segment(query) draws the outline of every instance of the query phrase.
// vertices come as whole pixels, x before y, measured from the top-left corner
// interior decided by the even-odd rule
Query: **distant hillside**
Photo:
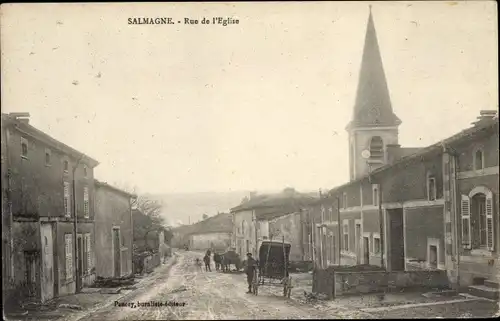
[[[221,212],[229,212],[230,209],[240,204],[243,198],[250,195],[250,191],[236,191],[232,192],[212,192],[190,193],[168,194],[152,194],[148,196],[154,199],[161,201],[164,207],[163,211],[163,215],[170,225],[177,226],[181,224],[192,224],[202,220],[203,213],[209,216],[214,216]],[[307,193],[308,194],[317,194],[317,192]],[[257,194],[268,193],[263,191]]]
[[[250,193],[243,191],[236,191],[234,192],[212,192],[194,193],[172,194],[154,194],[148,196],[162,202],[164,208],[163,213],[164,217],[168,220],[170,224],[175,226],[181,224],[192,224],[202,220],[203,213],[209,216],[214,216],[221,212],[229,212],[229,209],[240,204],[242,199]]]

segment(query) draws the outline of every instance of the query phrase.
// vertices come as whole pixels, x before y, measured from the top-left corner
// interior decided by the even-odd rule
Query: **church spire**
[[[394,126],[401,124],[401,120],[394,114],[391,103],[386,79],[381,56],[379,49],[376,32],[374,24],[370,4],[370,10],[367,27],[357,90],[353,116],[348,128],[365,127]]]

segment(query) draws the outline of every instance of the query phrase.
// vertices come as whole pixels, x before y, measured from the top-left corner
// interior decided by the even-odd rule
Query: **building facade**
[[[269,234],[273,241],[281,241],[283,240],[291,245],[289,257],[290,261],[303,261],[304,253],[303,243],[302,236],[303,238],[302,229],[302,217],[301,212],[294,212],[296,213],[287,214],[283,216],[272,218],[268,220]]]
[[[94,200],[93,171],[98,162],[29,125],[29,119],[20,119],[13,115],[2,114],[2,123],[5,134],[5,144],[2,154],[4,162],[1,167],[7,169],[8,190],[6,198],[10,208],[8,212],[11,217],[10,236],[13,250],[10,254],[11,274],[11,282],[26,290],[25,294],[36,300],[46,301],[56,296],[72,293],[93,282],[95,275],[93,267]]]
[[[273,220],[286,215],[294,213],[300,213],[308,206],[317,200],[315,197],[297,192],[292,188],[286,188],[281,193],[262,195],[251,194],[249,199],[245,201],[241,204],[231,209],[233,217],[233,237],[232,246],[239,255],[244,255],[249,252],[257,256],[261,241],[272,239],[278,241],[282,241],[276,239],[277,236],[273,237],[273,233],[278,233],[282,236],[285,234],[289,236],[294,235],[299,231],[297,224],[292,228],[294,232],[281,230],[281,220],[278,228]],[[298,251],[302,252],[302,236],[299,232],[300,235],[289,239],[294,241],[296,247],[291,249],[292,252]],[[301,216],[297,214],[299,221]],[[271,231],[273,225],[275,230]]]
[[[232,234],[231,232],[199,232],[190,235],[189,248],[195,250],[202,250],[213,249],[219,252],[224,252],[228,250],[231,246]]]
[[[95,266],[97,275],[104,278],[125,276],[132,273],[133,237],[133,223],[131,203],[136,196],[105,183],[94,179],[95,193],[95,243],[99,251],[96,252],[96,262]]]
[[[378,46],[373,19],[370,11],[366,35],[357,94],[352,121],[346,128],[349,133],[350,182],[331,190],[315,205],[308,208],[309,222],[313,227],[313,248],[319,254],[315,259],[317,266],[324,268],[329,265],[344,264],[353,265],[366,264],[382,266],[390,271],[421,269],[445,270],[452,285],[468,286],[476,279],[498,280],[499,267],[497,249],[499,245],[498,230],[498,117],[495,111],[482,111],[478,121],[473,126],[438,143],[425,148],[403,148],[398,143],[398,127],[402,122],[393,112]]]

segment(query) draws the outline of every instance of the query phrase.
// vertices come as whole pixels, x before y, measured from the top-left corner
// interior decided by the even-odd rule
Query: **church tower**
[[[398,130],[401,120],[395,115],[393,111],[379,47],[370,5],[370,10],[367,27],[355,103],[352,119],[346,128],[349,135],[349,146],[350,180],[354,180],[367,175],[371,171],[388,163],[387,145],[398,145]]]

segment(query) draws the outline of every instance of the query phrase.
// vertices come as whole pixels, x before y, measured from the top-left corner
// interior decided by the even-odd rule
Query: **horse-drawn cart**
[[[283,238],[283,242],[263,241],[259,249],[259,253],[258,268],[254,270],[254,274],[252,282],[252,291],[254,295],[258,295],[258,290],[260,286],[276,286],[283,287],[283,296],[284,296],[289,298],[293,287],[292,278],[289,274],[289,257],[291,245],[287,243],[286,244]]]

